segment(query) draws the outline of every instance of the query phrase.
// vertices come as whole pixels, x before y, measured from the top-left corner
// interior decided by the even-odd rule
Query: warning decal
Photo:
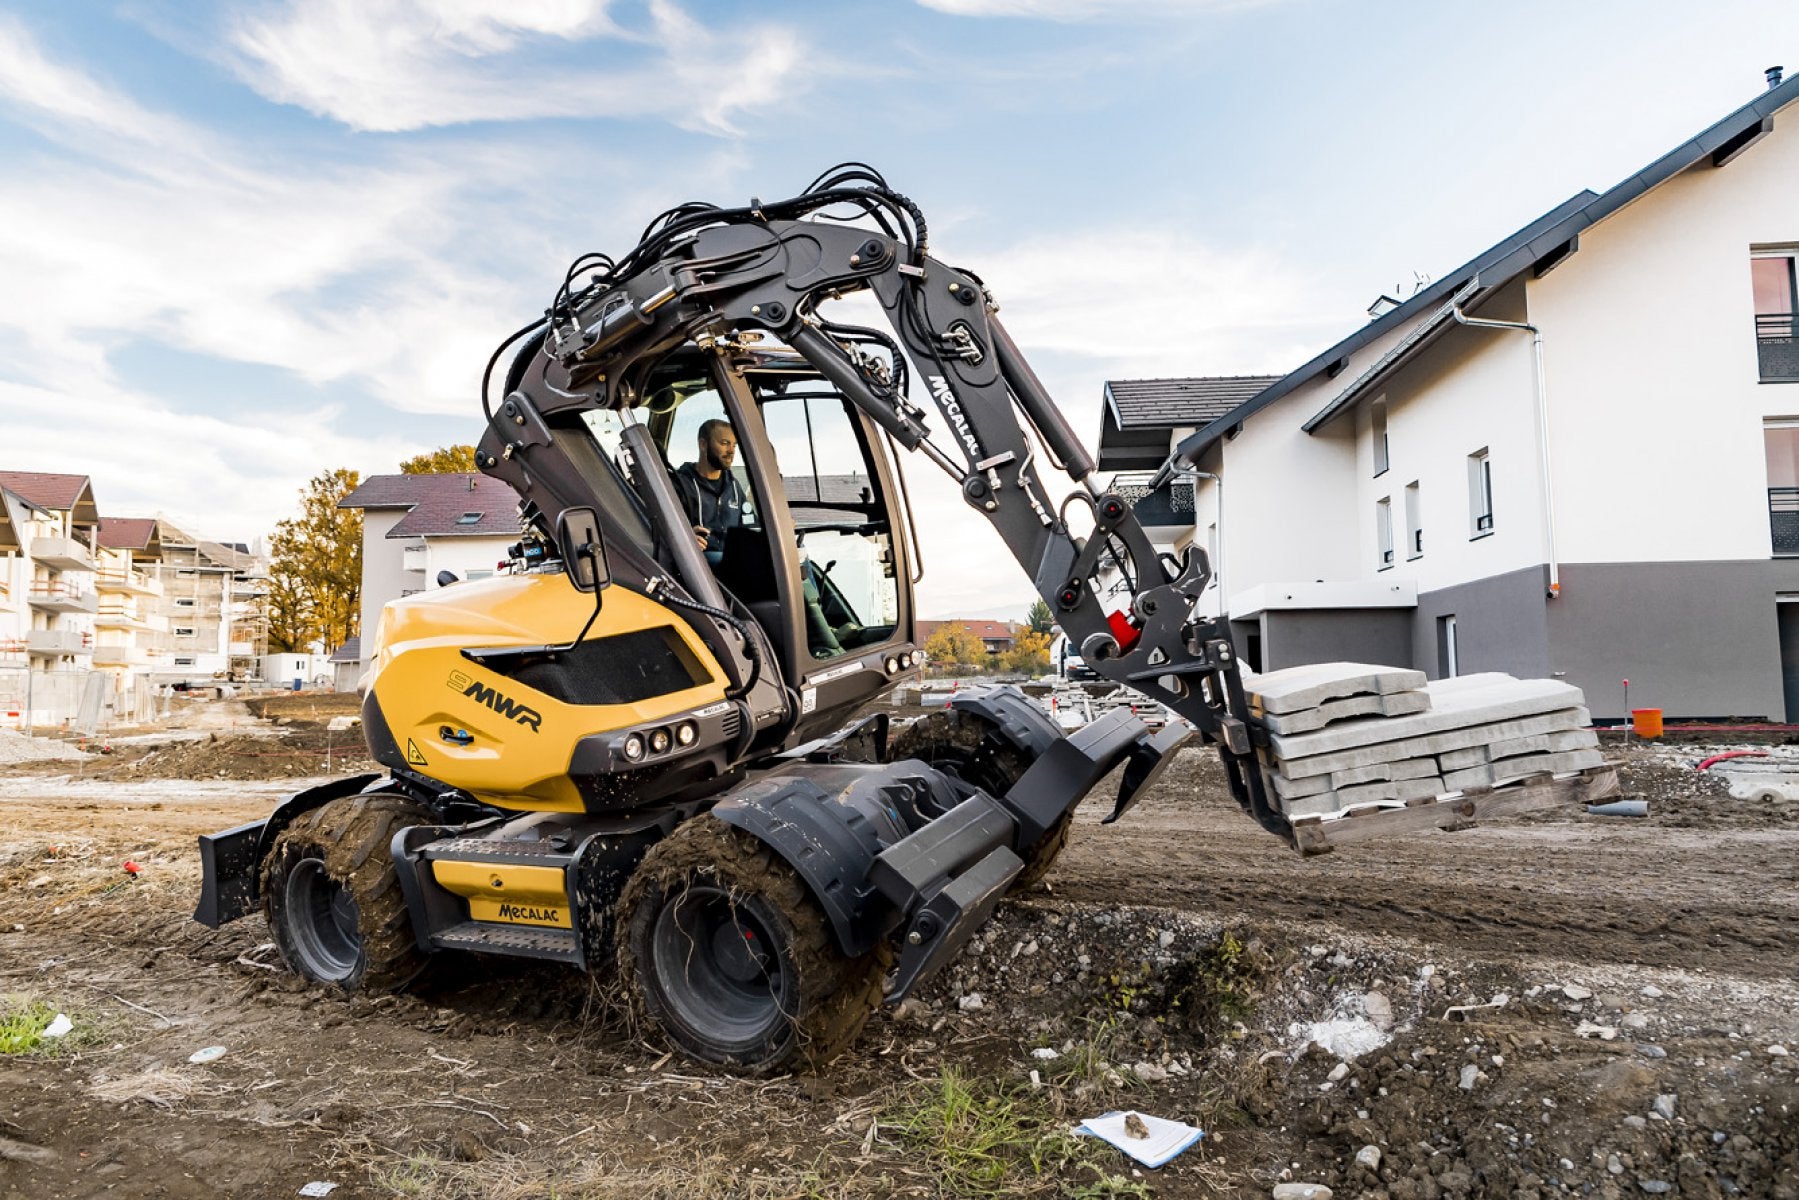
[[[428,765],[427,761],[413,739],[409,738],[406,747],[406,759],[409,764],[420,766]]]

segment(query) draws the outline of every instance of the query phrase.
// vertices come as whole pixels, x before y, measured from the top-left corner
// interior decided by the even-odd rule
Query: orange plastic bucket
[[[1631,709],[1633,732],[1640,738],[1657,738],[1663,735],[1663,711],[1658,708]]]

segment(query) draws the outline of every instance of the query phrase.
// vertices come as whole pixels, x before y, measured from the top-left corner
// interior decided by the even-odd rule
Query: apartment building
[[[11,728],[73,720],[81,705],[94,655],[99,598],[96,590],[98,513],[90,481],[84,476],[0,470],[0,645],[0,723]]]
[[[1584,191],[1402,302],[1383,298],[1368,323],[1225,412],[1170,416],[1158,433],[1201,472],[1170,486],[1193,489],[1193,522],[1167,539],[1207,545],[1246,660],[1264,669],[1341,657],[1415,667],[1438,677],[1488,670],[1562,678],[1583,688],[1596,717],[1623,718],[1628,704],[1662,708],[1670,717],[1799,720],[1799,406],[1795,260],[1799,253],[1799,130],[1788,111],[1799,85],[1773,72],[1762,94],[1604,193]],[[1134,470],[1155,457],[1141,428],[1130,446],[1121,427],[1102,439],[1101,465]]]

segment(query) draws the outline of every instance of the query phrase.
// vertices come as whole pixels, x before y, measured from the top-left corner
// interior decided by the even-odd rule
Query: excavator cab
[[[623,445],[627,418],[617,411],[593,410],[581,414],[581,428],[624,482],[647,522],[657,514],[646,472],[674,473],[694,468],[701,429],[723,420],[735,434],[737,454],[719,506],[730,508],[705,562],[731,608],[748,613],[772,648],[781,678],[798,697],[798,714],[785,740],[802,742],[835,727],[919,660],[914,635],[912,548],[903,535],[908,519],[903,483],[879,428],[797,355],[772,350],[728,358],[687,348],[652,374],[640,418],[656,454],[641,461]],[[684,537],[699,514],[682,512],[688,523],[662,530],[664,540]]]

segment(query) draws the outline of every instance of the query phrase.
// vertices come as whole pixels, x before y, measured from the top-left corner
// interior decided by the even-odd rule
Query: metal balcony
[[[1799,487],[1769,487],[1768,498],[1773,554],[1780,557],[1799,556]]]
[[[1795,340],[1795,332],[1799,325],[1799,314],[1789,313],[1756,314],[1755,323],[1758,358],[1761,381],[1799,381],[1799,340]]]
[[[40,536],[33,538],[30,544],[30,556],[38,563],[56,570],[92,571],[95,564],[90,550],[85,544],[73,538]]]
[[[1192,484],[1188,481],[1176,480],[1153,490],[1148,485],[1153,473],[1118,474],[1112,481],[1110,489],[1130,503],[1139,523],[1152,538],[1166,538],[1178,532],[1193,529],[1196,521]]]
[[[34,656],[77,655],[91,655],[94,649],[92,635],[81,631],[65,630],[30,630],[26,635],[27,652]]]
[[[27,601],[30,607],[43,611],[57,613],[96,613],[99,607],[96,593],[79,589],[67,584],[34,582],[27,594]]]

